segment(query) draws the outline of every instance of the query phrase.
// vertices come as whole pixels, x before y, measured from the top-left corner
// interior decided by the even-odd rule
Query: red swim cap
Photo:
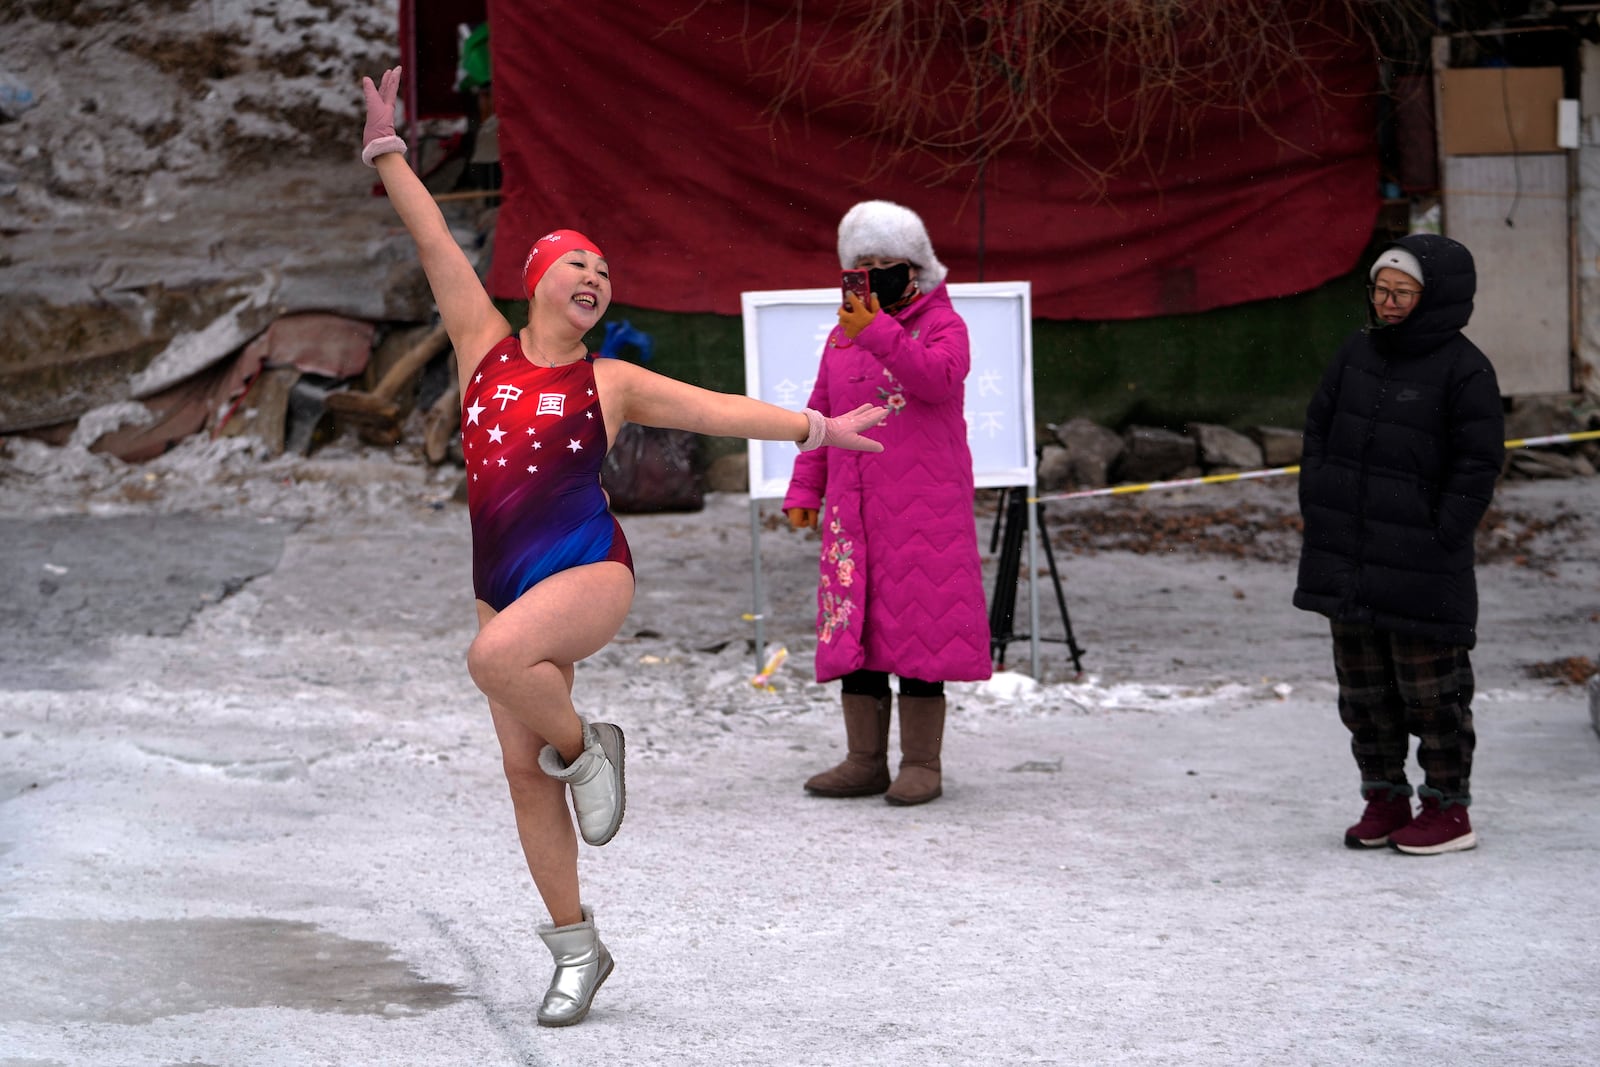
[[[539,281],[552,263],[563,254],[576,250],[588,251],[604,259],[604,255],[590,239],[575,230],[561,229],[547,234],[535,241],[529,251],[523,270],[523,277],[525,292],[530,300]]]

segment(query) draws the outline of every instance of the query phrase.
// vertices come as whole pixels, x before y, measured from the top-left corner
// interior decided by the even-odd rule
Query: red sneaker
[[[1422,810],[1410,825],[1391,834],[1388,842],[1395,850],[1412,855],[1430,855],[1472,849],[1478,843],[1469,821],[1467,805],[1462,804],[1442,805],[1438,797],[1425,795],[1422,800]]]
[[[1386,786],[1380,786],[1363,790],[1368,803],[1359,822],[1347,829],[1344,840],[1347,847],[1359,849],[1377,849],[1389,843],[1392,833],[1410,824],[1413,820],[1409,796]]]

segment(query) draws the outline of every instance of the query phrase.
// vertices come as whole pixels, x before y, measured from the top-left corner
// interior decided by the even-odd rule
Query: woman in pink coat
[[[874,434],[886,447],[874,455],[830,450],[798,456],[784,506],[792,528],[820,528],[822,540],[816,671],[819,682],[841,679],[847,749],[845,761],[805,782],[808,792],[833,798],[885,794],[889,804],[916,805],[940,796],[946,681],[987,679],[991,673],[990,640],[973,508],[974,480],[963,407],[970,354],[967,326],[953,308],[925,227],[915,212],[887,201],[866,201],[852,207],[839,224],[838,247],[841,268],[869,270],[871,292],[865,305],[850,294],[824,348],[810,405],[820,410],[843,410],[864,402],[886,405],[891,413]],[[887,755],[891,714],[890,673],[898,677],[901,755],[899,775],[891,783]]]

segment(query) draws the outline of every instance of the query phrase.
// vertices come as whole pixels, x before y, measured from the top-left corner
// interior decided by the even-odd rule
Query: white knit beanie
[[[1377,273],[1385,267],[1401,271],[1417,281],[1419,285],[1426,284],[1421,264],[1415,255],[1403,247],[1395,246],[1384,251],[1373,264],[1369,272],[1369,281],[1375,281]]]
[[[876,256],[906,260],[918,268],[918,286],[924,292],[930,292],[945,280],[947,270],[936,258],[924,224],[914,211],[889,201],[873,200],[858,203],[847,212],[839,224],[838,249],[841,268],[851,269],[860,258]]]

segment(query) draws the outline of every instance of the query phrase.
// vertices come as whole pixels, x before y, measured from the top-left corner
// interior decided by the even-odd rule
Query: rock
[[[238,293],[238,300],[200,328],[181,332],[174,336],[146,367],[130,377],[130,396],[138,399],[153,396],[211,367],[237,352],[271,324],[276,315],[270,285],[259,282]]]
[[[1261,446],[1243,434],[1221,425],[1198,423],[1190,423],[1187,428],[1189,436],[1193,437],[1197,443],[1201,464],[1208,470],[1226,469],[1232,471],[1256,469],[1262,466],[1263,452]]]
[[[1182,476],[1182,472],[1192,470],[1197,472],[1198,448],[1194,439],[1166,429],[1134,426],[1125,431],[1123,437],[1125,450],[1114,467],[1114,477],[1121,482],[1143,482],[1167,480]]]
[[[726,453],[712,461],[706,470],[705,479],[706,489],[713,492],[748,493],[748,453],[744,451]]]
[[[434,309],[410,238],[396,227],[392,208],[383,200],[358,194],[371,184],[370,172],[358,163],[347,166],[283,168],[232,183],[225,189],[185,189],[182,203],[168,204],[174,218],[139,218],[120,230],[108,219],[64,235],[47,226],[31,227],[5,237],[6,255],[0,257],[0,434],[68,422],[97,407],[156,394],[234,353],[275,319],[299,312],[322,312],[368,322],[428,320]]]
[[[1520,449],[1510,453],[1507,465],[1507,476],[1518,476],[1529,479],[1569,478],[1580,476],[1593,471],[1593,467],[1580,457],[1567,456],[1546,450]]]
[[[1303,436],[1301,431],[1277,427],[1260,426],[1251,429],[1250,434],[1261,447],[1264,463],[1269,469],[1300,464],[1303,452]]]
[[[1059,444],[1047,444],[1042,447],[1036,471],[1037,488],[1042,492],[1056,492],[1067,488],[1071,483],[1071,464],[1068,450]]]
[[[1505,435],[1507,439],[1517,439],[1549,436],[1577,432],[1582,428],[1582,421],[1577,413],[1573,398],[1565,396],[1530,396],[1516,398],[1505,419]]]
[[[1125,449],[1123,438],[1113,431],[1084,418],[1075,418],[1054,429],[1056,440],[1067,450],[1068,470],[1068,484],[1083,488],[1101,488],[1110,484],[1110,470]]]

